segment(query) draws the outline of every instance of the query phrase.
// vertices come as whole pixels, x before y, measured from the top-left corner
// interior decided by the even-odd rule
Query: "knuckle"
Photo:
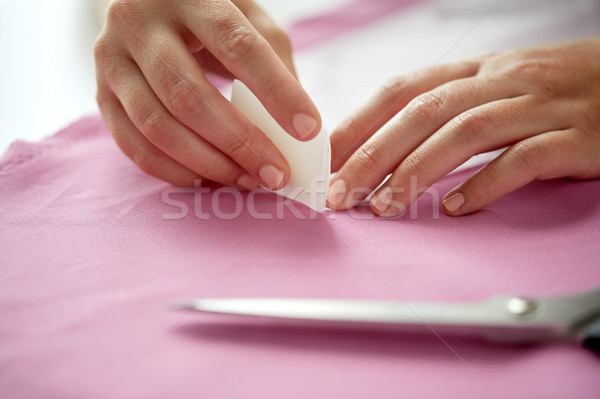
[[[474,141],[478,141],[483,139],[483,134],[490,126],[494,122],[490,115],[484,112],[467,112],[455,117],[454,122],[453,122],[455,129],[454,139],[460,144],[471,143]]]
[[[544,70],[545,64],[535,59],[524,59],[513,63],[507,68],[507,74],[511,76],[520,76],[539,75],[540,70]]]
[[[123,68],[124,63],[122,58],[118,56],[114,55],[109,55],[102,59],[101,61],[97,62],[98,76],[102,77],[101,79],[105,80],[110,87],[115,87],[115,85],[120,85],[124,81],[126,74],[126,70],[127,69]]]
[[[224,144],[224,151],[230,156],[234,159],[239,160],[247,157],[249,152],[251,153],[252,146],[252,142],[249,135],[240,136],[236,134],[228,134]]]
[[[262,94],[264,98],[274,99],[281,98],[281,94],[286,92],[282,89],[284,89],[286,85],[286,81],[282,78],[273,76],[272,78],[268,80],[262,89]]]
[[[143,118],[140,124],[140,130],[148,139],[150,141],[160,148],[168,147],[169,139],[169,132],[172,126],[171,118],[168,115],[163,109],[157,108],[150,112],[147,116]]]
[[[490,168],[484,168],[474,176],[468,183],[465,188],[468,192],[469,201],[472,205],[479,206],[486,203],[491,194],[493,196],[502,191],[502,176]]]
[[[508,81],[513,81],[518,82],[539,95],[544,98],[550,95],[557,95],[562,96],[564,91],[564,85],[562,77],[564,73],[550,60],[542,58],[530,57],[532,58],[518,60],[511,63],[503,69],[500,70],[501,74],[501,79]]]
[[[523,82],[529,86],[533,92],[543,99],[569,97],[570,87],[564,80],[564,73],[554,62],[544,59],[531,59],[529,60],[522,60],[509,67],[507,73],[508,77]]]
[[[511,148],[514,159],[525,168],[537,168],[541,163],[541,153],[539,149],[535,146],[531,144],[526,141],[522,141],[513,145],[513,147]]]
[[[242,59],[256,48],[258,44],[257,38],[248,28],[229,21],[221,21],[216,25],[217,32],[216,37],[219,49],[228,60],[235,61]]]
[[[405,172],[409,176],[424,176],[427,168],[425,164],[424,159],[419,153],[415,151],[408,156],[402,163],[402,166]]]
[[[396,76],[398,77],[393,77],[387,80],[380,89],[380,94],[385,98],[390,98],[394,99],[408,91],[407,82],[405,78],[400,77]]]
[[[137,15],[139,15],[145,6],[144,1],[140,0],[112,0],[108,6],[107,21],[110,24],[115,22],[122,23],[122,21],[130,21]]]
[[[134,0],[114,0],[109,3],[106,18],[107,25],[110,26],[128,19],[131,8],[133,6]]]
[[[112,52],[111,50],[112,48],[105,35],[100,35],[94,44],[93,50],[94,58],[97,63],[101,62],[110,57]]]
[[[407,112],[415,119],[419,122],[429,124],[433,121],[438,119],[442,112],[442,109],[444,105],[444,100],[442,96],[435,93],[430,92],[421,95],[412,100],[407,107]]]
[[[167,99],[167,106],[173,114],[180,117],[195,113],[200,105],[201,101],[198,91],[194,89],[190,80],[188,79],[181,79],[169,87],[169,93]]]
[[[365,142],[357,151],[355,155],[357,161],[360,168],[365,170],[371,172],[379,171],[383,165],[384,157],[377,145],[373,144],[375,143]]]
[[[119,78],[123,76],[125,71],[123,65],[125,63],[125,58],[119,55],[118,44],[112,41],[109,35],[102,33],[94,43],[93,52],[94,59],[97,71],[97,76],[101,76],[110,83],[116,82]]]

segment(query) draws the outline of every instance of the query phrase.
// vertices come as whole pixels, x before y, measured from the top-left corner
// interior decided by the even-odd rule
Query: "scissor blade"
[[[507,310],[511,297],[496,297],[483,302],[459,303],[393,302],[318,299],[270,298],[250,298],[198,299],[178,303],[176,307],[204,312],[242,316],[250,316],[316,323],[320,325],[366,325],[372,328],[393,327],[402,331],[411,331],[428,330],[436,334],[447,334],[477,336],[496,341],[519,342],[527,342],[550,338],[566,338],[569,334],[564,325],[554,320],[544,321],[537,317],[516,317]]]

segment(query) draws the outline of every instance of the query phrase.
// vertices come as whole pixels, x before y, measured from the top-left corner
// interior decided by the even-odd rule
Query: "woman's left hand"
[[[357,205],[391,173],[390,179],[373,194],[370,204],[373,211],[382,217],[394,217],[401,214],[423,191],[474,155],[509,146],[501,155],[445,195],[443,206],[449,215],[463,215],[479,210],[504,195],[532,181],[565,177],[587,179],[600,177],[600,36],[571,43],[488,55],[459,63],[438,66],[394,79],[380,90],[375,97],[332,134],[332,170],[340,170],[330,184],[327,205],[334,209],[346,209]]]

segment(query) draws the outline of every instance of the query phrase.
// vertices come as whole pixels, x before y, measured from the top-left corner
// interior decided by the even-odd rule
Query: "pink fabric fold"
[[[330,13],[319,15],[301,20],[294,24],[288,29],[292,42],[295,51],[301,51],[332,39],[349,31],[356,30],[388,16],[405,10],[418,4],[426,3],[430,0],[353,0],[343,4],[337,9]]]

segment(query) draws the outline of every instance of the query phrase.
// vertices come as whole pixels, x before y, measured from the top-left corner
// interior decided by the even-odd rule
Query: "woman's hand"
[[[248,121],[206,78],[206,71],[240,79],[251,89],[285,130],[300,140],[308,140],[319,132],[321,121],[317,110],[296,79],[288,37],[252,0],[229,1],[225,0],[114,0],[110,5],[106,25],[95,46],[98,88],[97,100],[106,123],[120,148],[145,172],[177,185],[193,185],[196,179],[203,178],[243,189],[251,189],[260,184],[272,189],[283,187],[289,179],[289,166],[282,155],[266,136]]]
[[[532,181],[565,177],[588,179],[600,177],[600,37],[572,43],[494,54],[455,64],[438,66],[395,79],[378,92],[374,98],[332,134],[332,168],[339,171],[331,183],[328,195],[328,205],[336,210],[356,206],[392,172],[390,179],[371,196],[370,204],[373,211],[382,217],[394,217],[402,213],[423,191],[474,155],[507,146],[507,150],[446,195],[443,204],[448,215],[463,215],[479,210],[504,195]]]

